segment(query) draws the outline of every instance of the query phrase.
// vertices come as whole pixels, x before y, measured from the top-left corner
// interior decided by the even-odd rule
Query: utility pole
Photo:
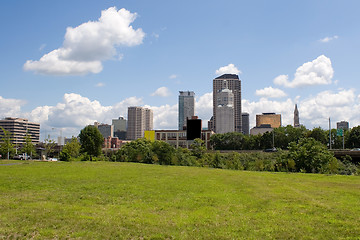
[[[273,133],[272,136],[273,140],[272,138],[273,142],[273,148],[275,148],[274,139],[274,128],[272,132]]]
[[[331,144],[331,121],[329,116],[329,149],[331,150],[332,149]]]

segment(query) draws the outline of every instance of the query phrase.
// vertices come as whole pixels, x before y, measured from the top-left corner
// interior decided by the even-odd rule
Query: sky
[[[352,128],[360,124],[360,90],[358,86],[360,46],[360,14],[360,0],[306,0],[298,1],[276,0],[272,1],[264,0],[245,1],[239,0],[200,0],[196,1],[142,0],[73,0],[0,1],[0,44],[0,118],[11,117],[22,117],[41,124],[41,140],[49,136],[55,139],[60,135],[64,137],[77,136],[80,130],[95,121],[111,124],[111,120],[122,116],[127,118],[127,106],[145,106],[154,110],[154,129],[178,129],[178,91],[194,91],[196,95],[195,113],[202,119],[204,128],[212,114],[212,80],[225,72],[238,74],[242,84],[242,110],[250,114],[250,127],[254,127],[256,115],[266,112],[281,113],[283,125],[293,124],[294,105],[298,104],[300,123],[310,129],[317,127],[328,128],[329,116],[335,129],[337,121],[347,120]]]

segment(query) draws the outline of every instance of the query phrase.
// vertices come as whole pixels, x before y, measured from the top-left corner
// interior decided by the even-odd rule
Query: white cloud
[[[18,99],[6,99],[1,96],[0,97],[0,116],[1,118],[10,117],[18,117],[21,113],[21,106],[22,106],[26,104],[26,101]]]
[[[170,90],[166,87],[161,87],[159,88],[154,92],[150,95],[153,96],[167,97],[171,95],[171,94]]]
[[[98,83],[94,86],[99,87],[104,87],[105,85],[105,83],[101,82]]]
[[[266,88],[258,90],[257,89],[255,94],[258,96],[269,98],[281,98],[287,96],[287,94],[283,91],[281,89],[269,87],[266,87]]]
[[[210,120],[210,119],[213,114],[213,95],[211,91],[210,93],[206,93],[198,98],[196,98],[195,109],[195,113],[199,118],[203,120],[203,127],[206,126],[207,126],[207,121]]]
[[[326,43],[339,38],[336,34],[335,36],[330,37],[326,37],[322,39],[318,40],[321,41],[319,42]]]
[[[166,130],[167,129],[177,129],[178,127],[177,122],[178,124],[178,106],[177,104],[170,106],[172,105],[165,104],[167,105],[157,106],[150,106],[146,105],[145,107],[147,107],[153,110],[153,115],[154,129]]]
[[[156,40],[157,39],[159,38],[159,34],[154,32],[152,34],[152,38],[153,36]]]
[[[48,132],[52,130],[52,128],[61,129],[63,132],[63,136],[76,136],[82,128],[89,124],[92,124],[96,121],[110,124],[112,119],[117,118],[120,116],[127,116],[127,108],[130,106],[138,106],[143,104],[142,99],[134,97],[131,97],[124,100],[111,106],[104,106],[98,101],[94,100],[92,101],[86,97],[73,93],[68,94],[64,94],[63,101],[53,106],[41,106],[36,108],[30,112],[24,114],[24,117],[40,123],[42,132]]]
[[[289,98],[283,101],[279,101],[269,100],[266,98],[262,98],[258,101],[256,101],[252,102],[246,99],[242,100],[242,112],[246,112],[249,113],[250,121],[250,126],[251,128],[255,126],[256,115],[260,115],[259,114],[271,112],[281,114],[282,118],[282,125],[294,124],[293,123],[293,113],[295,104],[294,101]]]
[[[226,66],[221,67],[217,70],[215,72],[216,75],[231,74],[241,74],[241,71],[233,64],[231,63]]]
[[[45,49],[46,45],[47,44],[42,44],[39,48],[40,53],[41,52]]]
[[[325,56],[323,54],[311,62],[305,63],[296,70],[294,80],[290,82],[287,75],[281,75],[275,78],[274,81],[275,84],[280,85],[291,88],[308,86],[317,85],[322,85],[331,84],[334,72],[331,64],[331,60]]]
[[[28,60],[24,65],[24,70],[33,71],[40,74],[59,75],[83,75],[89,73],[99,73],[102,69],[102,61],[107,60],[117,55],[116,46],[125,46],[129,47],[138,45],[142,43],[145,34],[140,28],[135,30],[130,24],[137,18],[136,13],[132,13],[125,9],[118,10],[114,7],[110,8],[102,11],[101,16],[98,20],[94,22],[90,21],[82,24],[75,28],[69,27],[67,28],[64,41],[62,47],[44,55],[39,61]],[[120,53],[119,58],[123,58]]]
[[[177,75],[175,74],[173,74],[169,76],[169,79],[176,79],[177,77]]]

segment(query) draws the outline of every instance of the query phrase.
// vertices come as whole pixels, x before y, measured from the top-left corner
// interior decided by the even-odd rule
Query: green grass
[[[0,161],[0,238],[37,239],[82,239],[311,239],[360,239],[360,177],[347,176],[235,171],[203,168],[164,166],[127,163],[95,162],[50,162]],[[2,165],[15,162],[22,164],[10,165]]]

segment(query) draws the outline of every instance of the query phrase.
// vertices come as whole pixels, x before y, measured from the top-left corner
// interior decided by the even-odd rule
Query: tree
[[[360,126],[356,126],[358,127],[353,127],[346,136],[346,147],[349,148],[360,148]]]
[[[330,165],[337,159],[333,155],[327,148],[326,146],[312,138],[304,138],[300,140],[299,139],[299,143],[292,142],[289,146],[289,153],[288,158],[295,161],[295,166],[297,171],[302,171],[316,173],[324,173],[328,171]]]
[[[12,140],[12,136],[10,132],[6,130],[2,127],[1,128],[1,129],[3,133],[2,139],[2,143],[0,145],[0,151],[3,156],[7,155],[7,159],[9,159],[11,155],[15,152],[14,145],[11,141]]]
[[[56,145],[55,141],[51,139],[45,139],[44,141],[45,155],[46,159],[54,152]]]
[[[22,152],[26,153],[26,154],[32,158],[33,154],[36,154],[35,146],[34,145],[32,142],[31,138],[29,134],[25,134],[27,135],[24,138],[25,142],[22,147]]]
[[[81,146],[77,138],[73,137],[70,142],[69,142],[65,145],[60,153],[60,160],[63,161],[69,161],[72,159],[70,158],[75,158],[79,156]]]
[[[104,140],[103,136],[102,135],[98,129],[94,126],[89,125],[82,129],[79,135],[81,147],[80,150],[81,152],[86,153],[90,156],[91,161],[93,156],[96,157],[100,155],[101,154],[101,150]]]
[[[309,131],[307,135],[307,137],[309,137],[313,138],[317,141],[325,145],[329,144],[328,143],[328,133],[320,127],[315,127],[317,128],[313,128],[313,130]]]
[[[163,141],[155,141],[151,143],[151,149],[156,156],[157,156],[159,164],[166,165],[170,165],[173,157],[174,157],[175,148],[173,147],[169,144]]]
[[[155,163],[158,159],[158,157],[154,155],[153,151],[152,150],[152,142],[143,138],[142,139],[138,139],[130,142],[121,147],[119,150],[116,154],[116,159],[117,161],[128,162],[151,163]]]
[[[70,157],[75,158],[79,156],[80,152],[81,145],[76,137],[73,137],[70,142],[67,143],[63,148],[63,150],[66,150],[70,155]]]
[[[260,144],[262,149],[266,149],[274,147],[273,146],[273,134],[275,134],[271,131],[272,132],[265,132],[262,136],[261,134]]]
[[[205,154],[206,150],[207,150],[203,140],[196,138],[193,143],[190,147],[192,150],[192,155],[198,158],[198,159],[202,157]]]

